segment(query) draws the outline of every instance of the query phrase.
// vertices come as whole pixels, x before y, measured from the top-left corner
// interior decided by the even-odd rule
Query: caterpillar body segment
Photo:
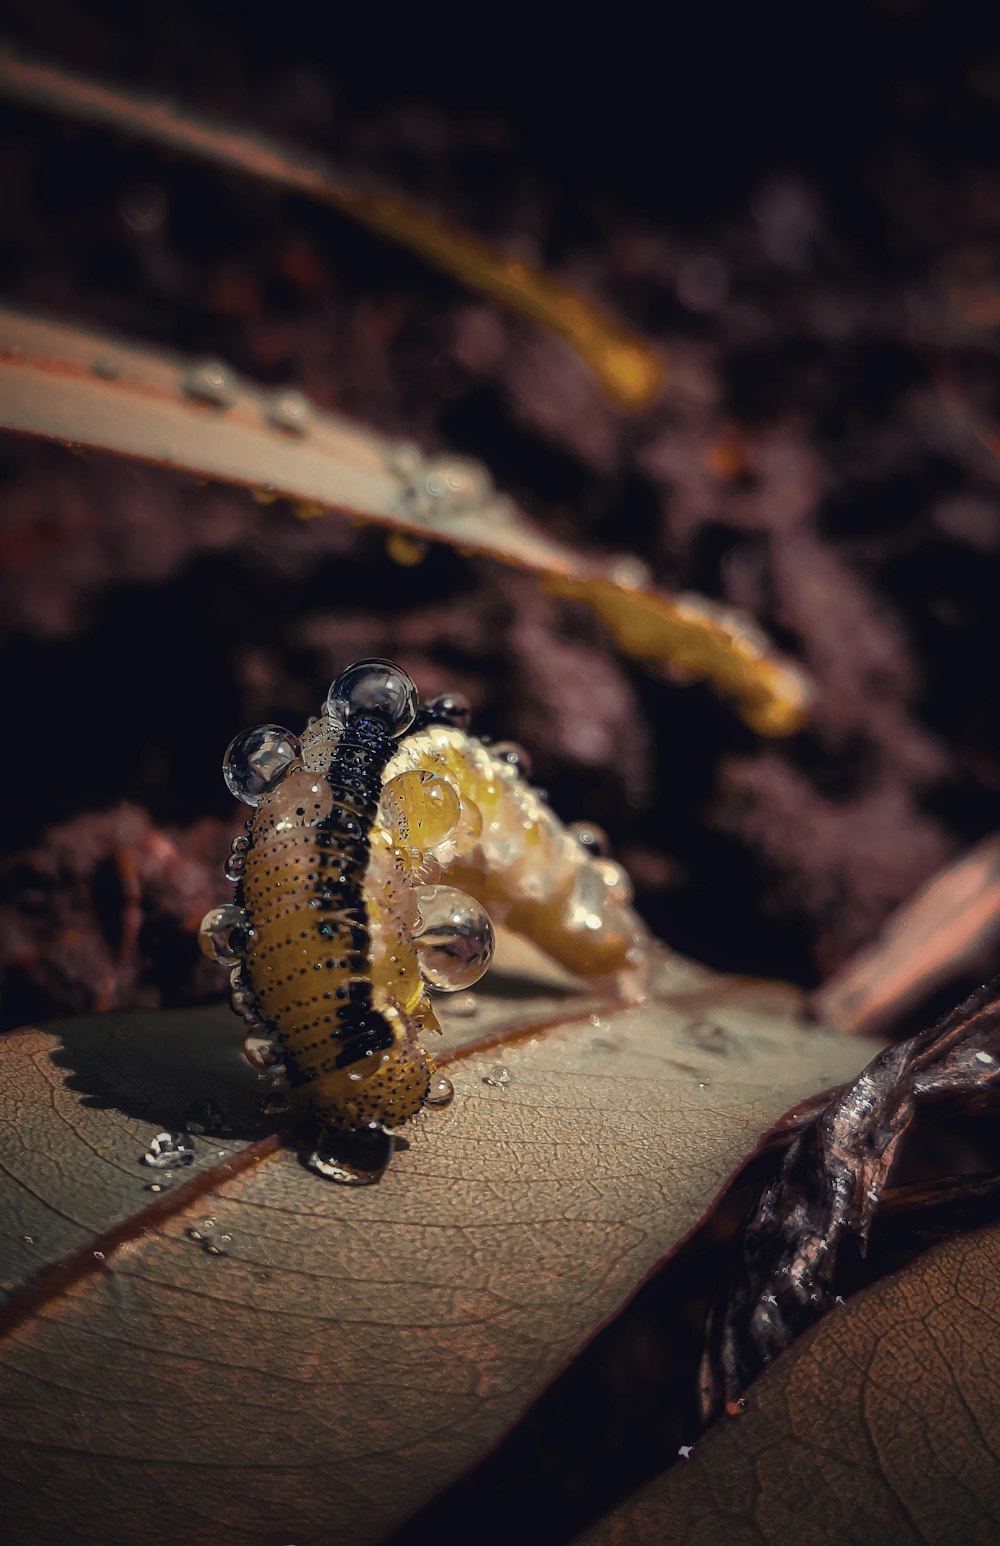
[[[400,1005],[382,993],[378,1008],[374,1003],[367,886],[371,828],[378,806],[383,768],[396,745],[377,720],[360,719],[343,728],[325,773],[292,768],[263,799],[251,819],[241,898],[253,932],[243,969],[262,1019],[277,1032],[292,1082],[308,1085],[310,1102],[320,1119],[341,1128],[406,1121],[422,1107],[434,1063],[413,1044],[415,1033]]]
[[[519,775],[516,764],[462,729],[433,723],[405,737],[385,770],[387,786],[405,772],[418,770],[451,781],[460,793],[463,820],[432,853],[425,874],[474,895],[485,906],[493,921],[529,938],[569,971],[624,998],[640,997],[644,987],[648,932],[631,906],[632,889],[626,872],[611,860],[593,856],[556,816],[538,791]]]

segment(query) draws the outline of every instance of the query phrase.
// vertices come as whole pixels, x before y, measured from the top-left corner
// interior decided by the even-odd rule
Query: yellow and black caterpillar
[[[202,923],[202,948],[232,968],[232,1001],[254,1037],[276,1037],[291,1084],[301,1086],[321,1124],[335,1137],[393,1130],[428,1104],[444,1103],[424,1037],[438,1029],[431,993],[468,988],[486,971],[493,954],[493,920],[528,936],[573,972],[628,994],[640,987],[647,958],[645,929],[630,906],[631,892],[625,872],[597,852],[593,828],[564,828],[523,775],[525,754],[509,743],[490,747],[468,733],[465,702],[445,694],[422,707],[412,680],[391,662],[366,659],[346,669],[331,687],[324,711],[299,738],[278,726],[264,725],[234,738],[223,767],[231,792],[254,808],[226,867],[237,888],[234,903],[211,911]],[[339,1166],[319,1166],[326,1174],[351,1179]]]

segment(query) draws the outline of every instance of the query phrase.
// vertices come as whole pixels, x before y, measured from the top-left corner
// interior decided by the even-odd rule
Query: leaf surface
[[[418,453],[334,414],[321,413],[292,394],[305,417],[301,433],[289,433],[274,416],[290,395],[255,387],[218,362],[185,360],[138,343],[0,307],[0,427],[162,465],[252,490],[267,502],[280,495],[291,501],[303,519],[339,510],[397,532],[475,552],[549,578],[554,588],[590,606],[604,618],[622,648],[649,664],[681,671],[685,680],[706,679],[733,697],[746,722],[765,735],[790,735],[804,723],[810,688],[801,670],[779,654],[748,616],[697,596],[672,596],[622,577],[619,563],[605,561],[553,538],[497,491],[484,467],[448,457],[427,461]],[[462,492],[440,499],[441,488],[454,478]]]
[[[2,1226],[9,1304],[0,1368],[0,1466],[12,1543],[42,1543],[70,1516],[79,1542],[126,1543],[158,1534],[243,1546],[378,1541],[485,1453],[697,1221],[764,1130],[799,1099],[853,1075],[872,1053],[869,1044],[802,1029],[798,994],[779,985],[720,979],[681,964],[669,971],[666,1001],[615,1010],[528,986],[483,994],[477,1019],[450,1031],[455,1103],[415,1130],[378,1187],[338,1189],[305,1170],[293,1146],[255,1162],[261,1086],[241,1060],[236,1019],[221,1011],[98,1016],[11,1036],[5,1046]],[[195,1164],[150,1208],[150,1171],[139,1158],[155,1131],[175,1127],[194,1098],[223,1107],[234,1136],[195,1138]],[[222,1255],[189,1234],[211,1218]],[[504,1088],[483,1082],[500,1059],[512,1076]],[[472,1034],[504,1044],[461,1046]]]
[[[846,1303],[800,1340],[749,1390],[744,1413],[717,1426],[689,1456],[586,1535],[587,1546],[752,1546],[829,1546],[898,1546],[932,1542],[937,1546],[992,1546],[1000,1537],[1000,1324],[996,1288],[1000,1264],[1000,1226],[952,1239]]]

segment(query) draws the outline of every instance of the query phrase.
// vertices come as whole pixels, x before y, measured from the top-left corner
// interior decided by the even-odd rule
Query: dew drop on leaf
[[[194,1150],[189,1138],[183,1133],[172,1133],[164,1131],[158,1134],[150,1141],[149,1148],[142,1157],[143,1163],[157,1169],[168,1169],[174,1166],[183,1166],[192,1163],[194,1156]]]

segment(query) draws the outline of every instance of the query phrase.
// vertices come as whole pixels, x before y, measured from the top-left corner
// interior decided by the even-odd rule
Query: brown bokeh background
[[[605,824],[653,928],[678,948],[725,969],[815,983],[835,968],[928,876],[995,825],[1000,763],[995,673],[1000,535],[998,420],[1000,33],[992,5],[889,0],[802,8],[669,7],[658,30],[637,10],[548,30],[507,10],[447,23],[423,14],[326,17],[232,4],[76,4],[7,5],[8,35],[51,60],[157,92],[318,150],[393,187],[612,307],[662,351],[668,375],[661,399],[640,415],[616,409],[562,341],[470,294],[342,217],[115,137],[0,104],[0,281],[5,298],[200,356],[220,356],[258,383],[295,384],[324,406],[420,444],[480,457],[538,523],[599,553],[638,552],[664,587],[693,589],[748,609],[814,677],[812,726],[790,742],[761,742],[706,688],[667,683],[622,660],[591,615],[543,594],[531,578],[436,547],[416,568],[394,564],[380,535],[335,517],[303,524],[291,510],[183,477],[6,437],[0,445],[0,592],[7,708],[4,894],[0,933],[4,1024],[70,1008],[194,1000],[220,992],[193,945],[199,912],[225,892],[218,866],[238,819],[217,772],[229,736],[252,721],[301,722],[344,662],[370,652],[398,657],[428,693],[453,687],[472,696],[480,730],[525,742],[558,811]]]

